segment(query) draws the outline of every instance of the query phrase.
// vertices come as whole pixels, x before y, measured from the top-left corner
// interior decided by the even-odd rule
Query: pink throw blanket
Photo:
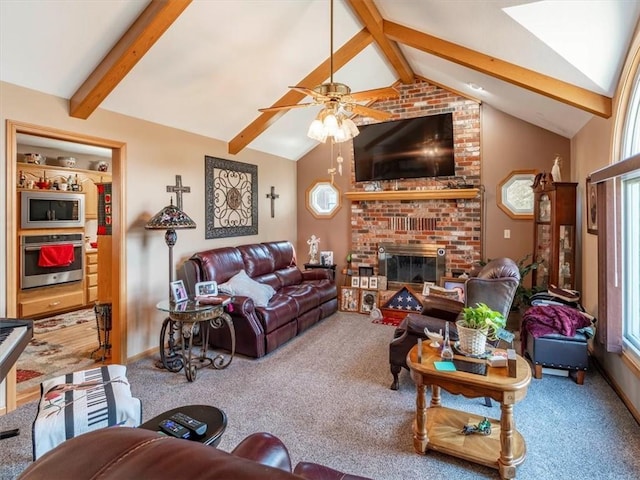
[[[527,342],[527,337],[529,334],[536,338],[549,334],[555,333],[569,337],[573,337],[578,329],[591,326],[591,320],[582,314],[579,310],[566,306],[561,306],[549,305],[547,306],[534,306],[529,308],[523,316],[521,327],[521,341],[522,351],[524,352]]]

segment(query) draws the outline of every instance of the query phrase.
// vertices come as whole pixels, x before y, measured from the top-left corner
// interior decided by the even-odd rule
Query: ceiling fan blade
[[[289,86],[288,88],[292,89],[311,97],[315,98],[319,96],[318,93],[313,90],[300,86]]]
[[[392,87],[384,87],[382,88],[375,89],[351,93],[349,96],[350,100],[358,102],[360,101],[375,100],[390,98],[394,98],[399,96],[399,92]]]
[[[378,110],[356,104],[354,104],[347,107],[355,113],[362,116],[373,118],[377,120],[387,120],[392,117],[391,113]]]
[[[301,107],[305,107],[309,106],[316,105],[315,103],[303,103],[299,104],[296,104],[283,106],[279,106],[257,109],[261,112],[268,112],[284,110],[297,108]]]

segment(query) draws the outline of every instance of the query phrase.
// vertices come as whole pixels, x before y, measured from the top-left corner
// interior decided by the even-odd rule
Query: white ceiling
[[[258,108],[271,106],[329,56],[330,35],[329,4],[328,0],[194,0],[102,103],[101,108],[229,142],[260,115]],[[382,18],[609,97],[613,94],[632,35],[640,17],[640,2],[636,0],[564,0],[535,2],[511,0],[373,0]],[[148,4],[148,0],[0,0],[0,80],[69,99]],[[399,46],[414,73],[485,102],[495,108],[569,138],[592,117],[590,113],[407,46]],[[249,148],[296,160],[318,145],[305,134],[319,107],[292,109],[249,144]],[[374,42],[334,75],[336,81],[347,84],[355,91],[390,86],[399,78]],[[334,19],[334,51],[364,27],[344,0],[336,0]],[[484,86],[482,93],[471,90],[468,82]]]

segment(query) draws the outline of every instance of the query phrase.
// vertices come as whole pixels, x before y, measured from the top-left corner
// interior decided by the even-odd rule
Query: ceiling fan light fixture
[[[308,130],[307,135],[309,137],[322,143],[326,142],[327,135],[324,127],[322,121],[317,117],[311,124]]]

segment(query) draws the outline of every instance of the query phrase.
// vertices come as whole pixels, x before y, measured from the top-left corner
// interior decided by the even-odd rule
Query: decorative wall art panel
[[[98,192],[98,222],[97,235],[105,235],[109,236],[112,235],[112,183],[99,183],[96,184]]]
[[[206,239],[252,235],[258,234],[258,219],[257,196],[258,183],[257,166],[213,157],[205,156],[205,200],[206,222]]]

